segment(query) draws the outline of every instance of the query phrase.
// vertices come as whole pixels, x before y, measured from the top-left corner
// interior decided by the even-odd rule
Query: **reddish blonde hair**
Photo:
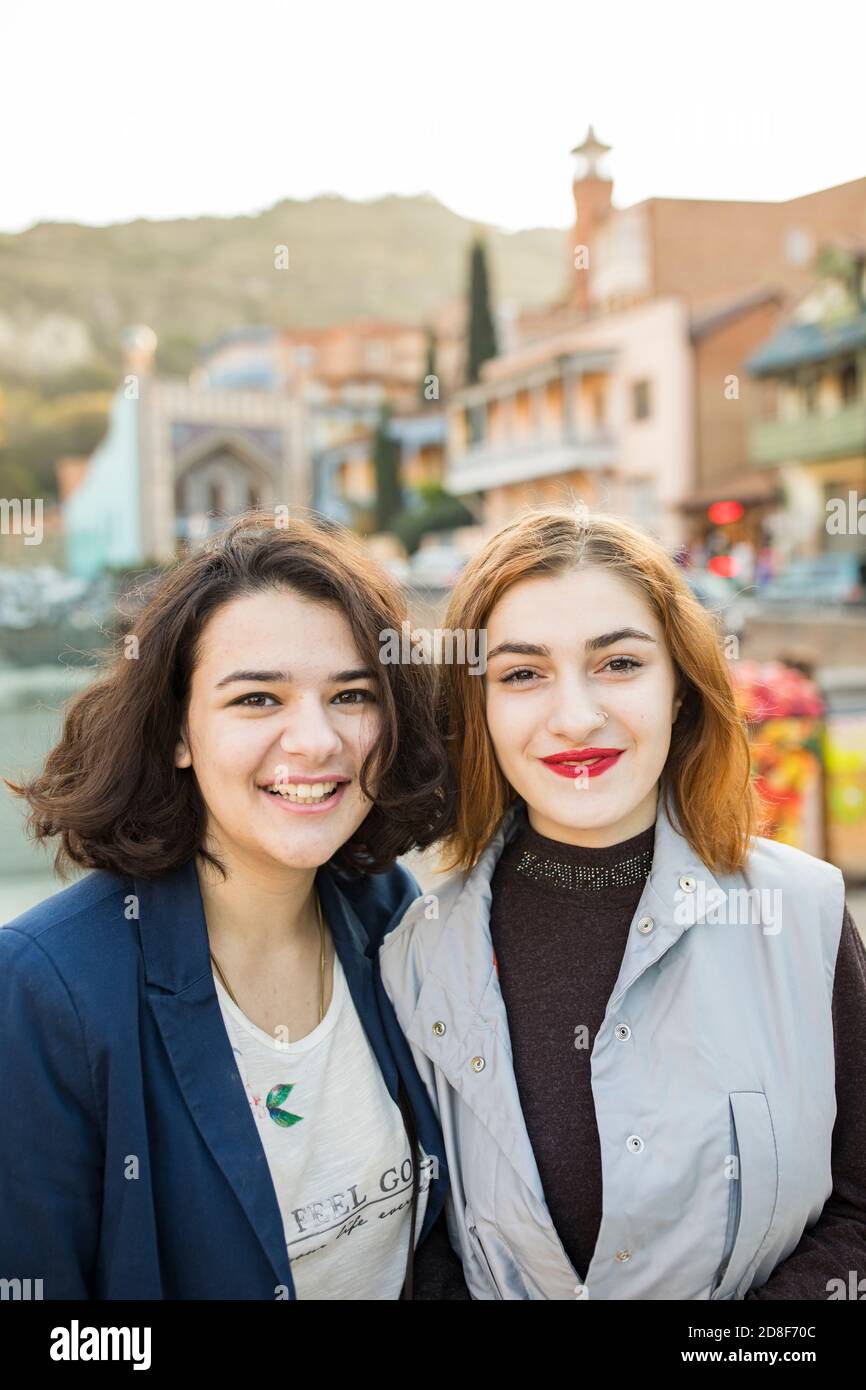
[[[449,630],[483,631],[496,603],[509,588],[528,577],[560,575],[580,566],[605,566],[638,587],[658,617],[684,695],[661,780],[661,794],[693,851],[711,871],[732,871],[742,867],[759,826],[758,801],[751,781],[748,739],[713,620],[693,596],[681,572],[660,544],[635,526],[610,515],[591,513],[579,507],[530,508],[493,536],[471,560],[454,589],[444,622]],[[484,683],[463,664],[442,664],[439,669],[439,710],[452,770],[458,786],[452,826],[443,841],[446,868],[472,869],[505,812],[518,798],[497,764],[486,723]]]

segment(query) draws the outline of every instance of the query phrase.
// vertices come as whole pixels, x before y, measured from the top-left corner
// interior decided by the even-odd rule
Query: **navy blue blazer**
[[[44,1299],[274,1299],[279,1285],[296,1298],[277,1197],[225,1027],[213,982],[206,927],[194,858],[180,869],[154,882],[95,871],[0,928],[0,1279],[42,1279]],[[317,870],[316,883],[353,1001],[392,1097],[397,1101],[398,1075],[403,1078],[424,1152],[437,1158],[420,1235],[423,1240],[441,1211],[449,1181],[441,1130],[374,965],[380,940],[421,891],[413,877],[399,864],[392,871],[353,881],[329,865]]]

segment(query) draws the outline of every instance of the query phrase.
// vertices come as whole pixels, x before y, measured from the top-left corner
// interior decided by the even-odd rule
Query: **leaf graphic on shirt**
[[[274,1087],[270,1090],[266,1099],[266,1108],[273,1121],[282,1127],[288,1127],[302,1120],[302,1116],[280,1109],[280,1105],[286,1100],[293,1088],[293,1083],[285,1083]]]

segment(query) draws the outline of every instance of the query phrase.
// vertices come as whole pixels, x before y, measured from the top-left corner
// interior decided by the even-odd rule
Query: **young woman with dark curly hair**
[[[4,1074],[0,1148],[0,1278],[40,1281],[44,1299],[394,1299],[410,1295],[412,1254],[441,1211],[447,1180],[440,1130],[394,1017],[376,996],[372,964],[381,935],[419,891],[395,856],[437,837],[446,811],[444,754],[435,730],[430,666],[380,662],[380,633],[400,629],[406,613],[402,592],[349,532],[316,518],[276,525],[273,515],[247,513],[159,578],[139,617],[97,678],[69,704],[61,737],[38,776],[12,789],[30,802],[29,829],[38,840],[61,839],[55,863],[91,871],[0,930],[0,1045]]]
[[[455,588],[445,620],[448,630],[487,635],[483,676],[458,663],[442,665],[442,715],[460,795],[445,846],[455,875],[411,907],[380,948],[380,973],[442,1124],[451,1179],[445,1217],[473,1299],[703,1300],[848,1297],[851,1272],[866,1270],[866,1111],[862,1050],[866,1003],[866,953],[846,909],[839,869],[759,835],[747,740],[717,633],[660,544],[623,521],[577,509],[529,512],[496,534],[471,561]]]

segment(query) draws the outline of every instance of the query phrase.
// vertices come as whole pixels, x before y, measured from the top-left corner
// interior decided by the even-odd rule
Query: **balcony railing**
[[[617,461],[619,449],[616,439],[608,432],[586,433],[578,437],[574,432],[566,432],[556,439],[531,437],[506,444],[475,444],[459,454],[451,454],[448,459],[445,484],[449,491],[458,494],[485,490],[491,487],[507,485],[574,471],[597,471],[612,467]]]
[[[828,415],[812,414],[790,421],[765,421],[754,426],[750,432],[750,453],[752,462],[759,466],[823,459],[849,454],[861,454],[866,452],[866,403],[856,402]]]

